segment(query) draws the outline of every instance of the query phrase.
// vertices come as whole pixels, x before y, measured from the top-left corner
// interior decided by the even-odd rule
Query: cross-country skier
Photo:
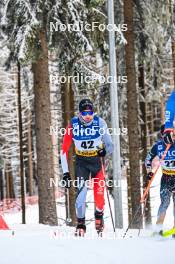
[[[174,206],[174,227],[175,225],[175,143],[173,143],[169,149],[161,165],[162,170],[162,174],[160,190],[160,195],[161,203],[158,212],[156,226],[156,233],[158,233],[162,230],[163,224],[168,206],[169,206],[171,197],[172,195]],[[150,180],[151,179],[153,175],[152,170],[152,163],[153,159],[157,156],[161,159],[164,153],[166,148],[166,144],[164,142],[163,138],[165,127],[166,126],[162,124],[160,134],[161,134],[161,138],[153,145],[151,149],[147,155],[145,162],[145,167],[146,165],[148,176],[147,174],[147,179]]]
[[[75,148],[76,159],[75,166],[75,170],[76,182],[78,182],[77,194],[75,206],[76,209],[77,223],[76,231],[77,235],[82,235],[86,232],[85,217],[86,200],[87,188],[86,182],[90,176],[93,180],[94,193],[95,211],[95,226],[97,231],[100,232],[103,230],[104,224],[103,218],[104,206],[104,176],[102,170],[102,158],[108,153],[112,153],[113,149],[113,145],[106,122],[101,118],[94,114],[94,110],[93,103],[88,99],[82,99],[79,104],[79,112],[78,116],[73,117],[69,125],[67,126],[63,141],[61,152],[61,163],[63,171],[63,179],[66,184],[65,188],[69,188],[71,184],[71,177],[69,171],[67,159],[69,149],[73,141]]]
[[[173,134],[173,122],[175,118],[175,91],[173,91],[169,98],[166,106],[165,119],[165,129],[163,137],[165,143],[168,144],[172,144],[174,143]]]

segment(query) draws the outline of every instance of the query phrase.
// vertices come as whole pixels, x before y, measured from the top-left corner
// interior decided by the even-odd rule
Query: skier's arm
[[[99,124],[101,131],[103,131],[102,139],[105,145],[106,152],[109,154],[111,154],[113,151],[113,145],[111,136],[109,132],[109,130],[105,121],[105,119],[104,121],[101,117],[99,120]]]
[[[60,153],[61,159],[61,164],[63,172],[64,173],[69,172],[68,163],[68,153],[73,140],[72,139],[72,126],[70,125],[68,125],[66,129],[66,132],[63,138],[63,141],[61,151],[61,155]]]
[[[172,129],[173,127],[173,123],[175,116],[175,92],[174,90],[168,100],[166,107],[165,118],[165,130]]]
[[[147,155],[145,161],[145,166],[147,170],[151,170],[152,166],[152,162],[153,160],[157,155],[157,143],[155,143],[152,147],[148,154]]]

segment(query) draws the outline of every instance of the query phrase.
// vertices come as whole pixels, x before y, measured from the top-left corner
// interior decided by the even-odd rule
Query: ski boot
[[[100,236],[102,236],[102,234],[104,227],[103,212],[104,211],[100,212],[96,210],[95,213],[95,227],[97,231],[97,234]]]
[[[174,224],[173,231],[172,238],[175,239],[175,226]],[[172,191],[175,192],[175,189]]]
[[[156,224],[153,229],[154,230],[151,236],[154,237],[158,237],[156,238],[163,236],[163,224]]]
[[[78,218],[77,221],[77,225],[75,233],[75,237],[76,236],[84,237],[84,235],[86,232],[85,218]]]

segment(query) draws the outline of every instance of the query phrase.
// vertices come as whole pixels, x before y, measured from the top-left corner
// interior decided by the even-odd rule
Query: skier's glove
[[[105,157],[106,153],[106,152],[105,148],[101,148],[103,149],[99,149],[97,152],[100,157]]]
[[[145,165],[148,173],[149,172],[152,170],[152,161],[151,161],[147,159],[145,161]]]
[[[70,188],[71,186],[71,178],[69,172],[67,172],[63,174],[64,187],[66,188]]]
[[[165,144],[172,144],[170,145],[174,144],[173,135],[173,129],[168,129],[167,131],[165,130],[163,135],[163,139]]]
[[[152,178],[154,174],[152,173],[154,172],[149,172],[146,177],[147,181],[150,181]]]

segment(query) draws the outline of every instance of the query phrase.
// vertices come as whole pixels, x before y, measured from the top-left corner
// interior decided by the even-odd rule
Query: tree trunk
[[[19,145],[20,163],[20,175],[21,193],[21,198],[22,216],[22,224],[24,224],[26,223],[25,210],[25,189],[24,172],[24,167],[23,150],[23,128],[22,113],[21,96],[21,69],[19,61],[17,65],[18,69],[18,78],[17,89],[18,107],[18,118],[19,136]]]
[[[29,185],[28,183],[29,192],[29,196],[32,196],[33,194],[33,169],[32,152],[32,131],[31,127],[32,117],[31,111],[29,109],[28,116],[28,163],[29,177],[28,181]]]
[[[13,182],[13,178],[11,165],[10,162],[6,164],[5,167],[5,171],[6,187],[6,198],[14,199],[15,197]]]
[[[36,137],[37,168],[38,180],[39,204],[39,223],[51,225],[57,225],[57,218],[54,187],[50,187],[50,180],[54,178],[53,166],[52,143],[51,137],[49,134],[51,123],[50,100],[49,74],[48,69],[48,49],[46,37],[46,33],[43,29],[38,32],[41,48],[41,55],[39,59],[33,64],[34,82],[35,106]]]
[[[152,101],[150,104],[150,135],[151,133],[150,140],[150,145],[152,146],[154,143],[154,135],[153,137],[154,131],[154,106]]]
[[[164,124],[165,122],[165,102],[164,97],[162,94],[160,103],[161,113],[161,124]]]
[[[8,169],[9,169],[7,165],[5,167],[5,174],[6,188],[6,197],[7,199],[10,198],[10,190],[9,177],[9,173]]]
[[[74,95],[71,82],[68,81],[64,84],[62,84],[62,101],[63,121],[63,127],[66,127],[74,115]],[[75,203],[76,196],[75,189],[74,187],[73,187],[71,187],[69,193],[70,214],[70,219],[71,217],[72,221],[70,224],[72,226],[76,225]],[[73,180],[75,180],[75,168],[73,156],[74,156],[74,149],[72,145],[69,152],[69,161],[68,159],[70,173]],[[67,198],[66,196],[66,218],[68,217]]]
[[[0,200],[3,200],[4,198],[4,186],[3,173],[2,169],[0,169]]]
[[[124,0],[124,18],[125,22],[128,26],[128,29],[125,34],[125,37],[127,41],[127,45],[125,47],[126,72],[128,82],[127,83],[127,108],[128,112],[127,121],[128,128],[129,150],[129,154],[130,176],[130,182],[131,186],[128,187],[131,189],[131,196],[132,216],[132,220],[140,204],[141,191],[140,188],[140,166],[139,143],[139,137],[138,114],[138,92],[136,86],[136,81],[135,58],[135,53],[134,36],[133,13],[133,6],[134,4],[132,0]],[[142,219],[141,217],[142,213],[140,208],[137,216],[130,227],[134,228],[138,228],[142,226]]]
[[[174,25],[175,27],[175,1],[173,0],[169,0],[169,6],[170,12],[172,16],[172,22]],[[175,85],[175,39],[172,39],[172,44],[171,42],[172,48],[172,53],[173,65],[174,81],[174,87]]]
[[[172,54],[173,62],[173,66],[174,80],[174,86],[175,84],[175,41],[172,41]]]
[[[140,106],[141,116],[142,122],[140,126],[141,130],[141,154],[142,168],[143,186],[143,190],[147,185],[147,181],[146,179],[147,173],[144,162],[147,154],[147,121],[146,108],[146,104],[145,97],[146,99],[145,88],[144,67],[144,62],[141,62],[139,65],[138,69],[139,71],[139,76],[138,80],[139,84],[139,89],[141,96],[140,102]],[[145,213],[144,211],[145,222],[147,225],[151,224],[151,212],[150,199],[150,195],[148,194],[147,202],[145,206]],[[143,100],[141,99],[144,98]]]

